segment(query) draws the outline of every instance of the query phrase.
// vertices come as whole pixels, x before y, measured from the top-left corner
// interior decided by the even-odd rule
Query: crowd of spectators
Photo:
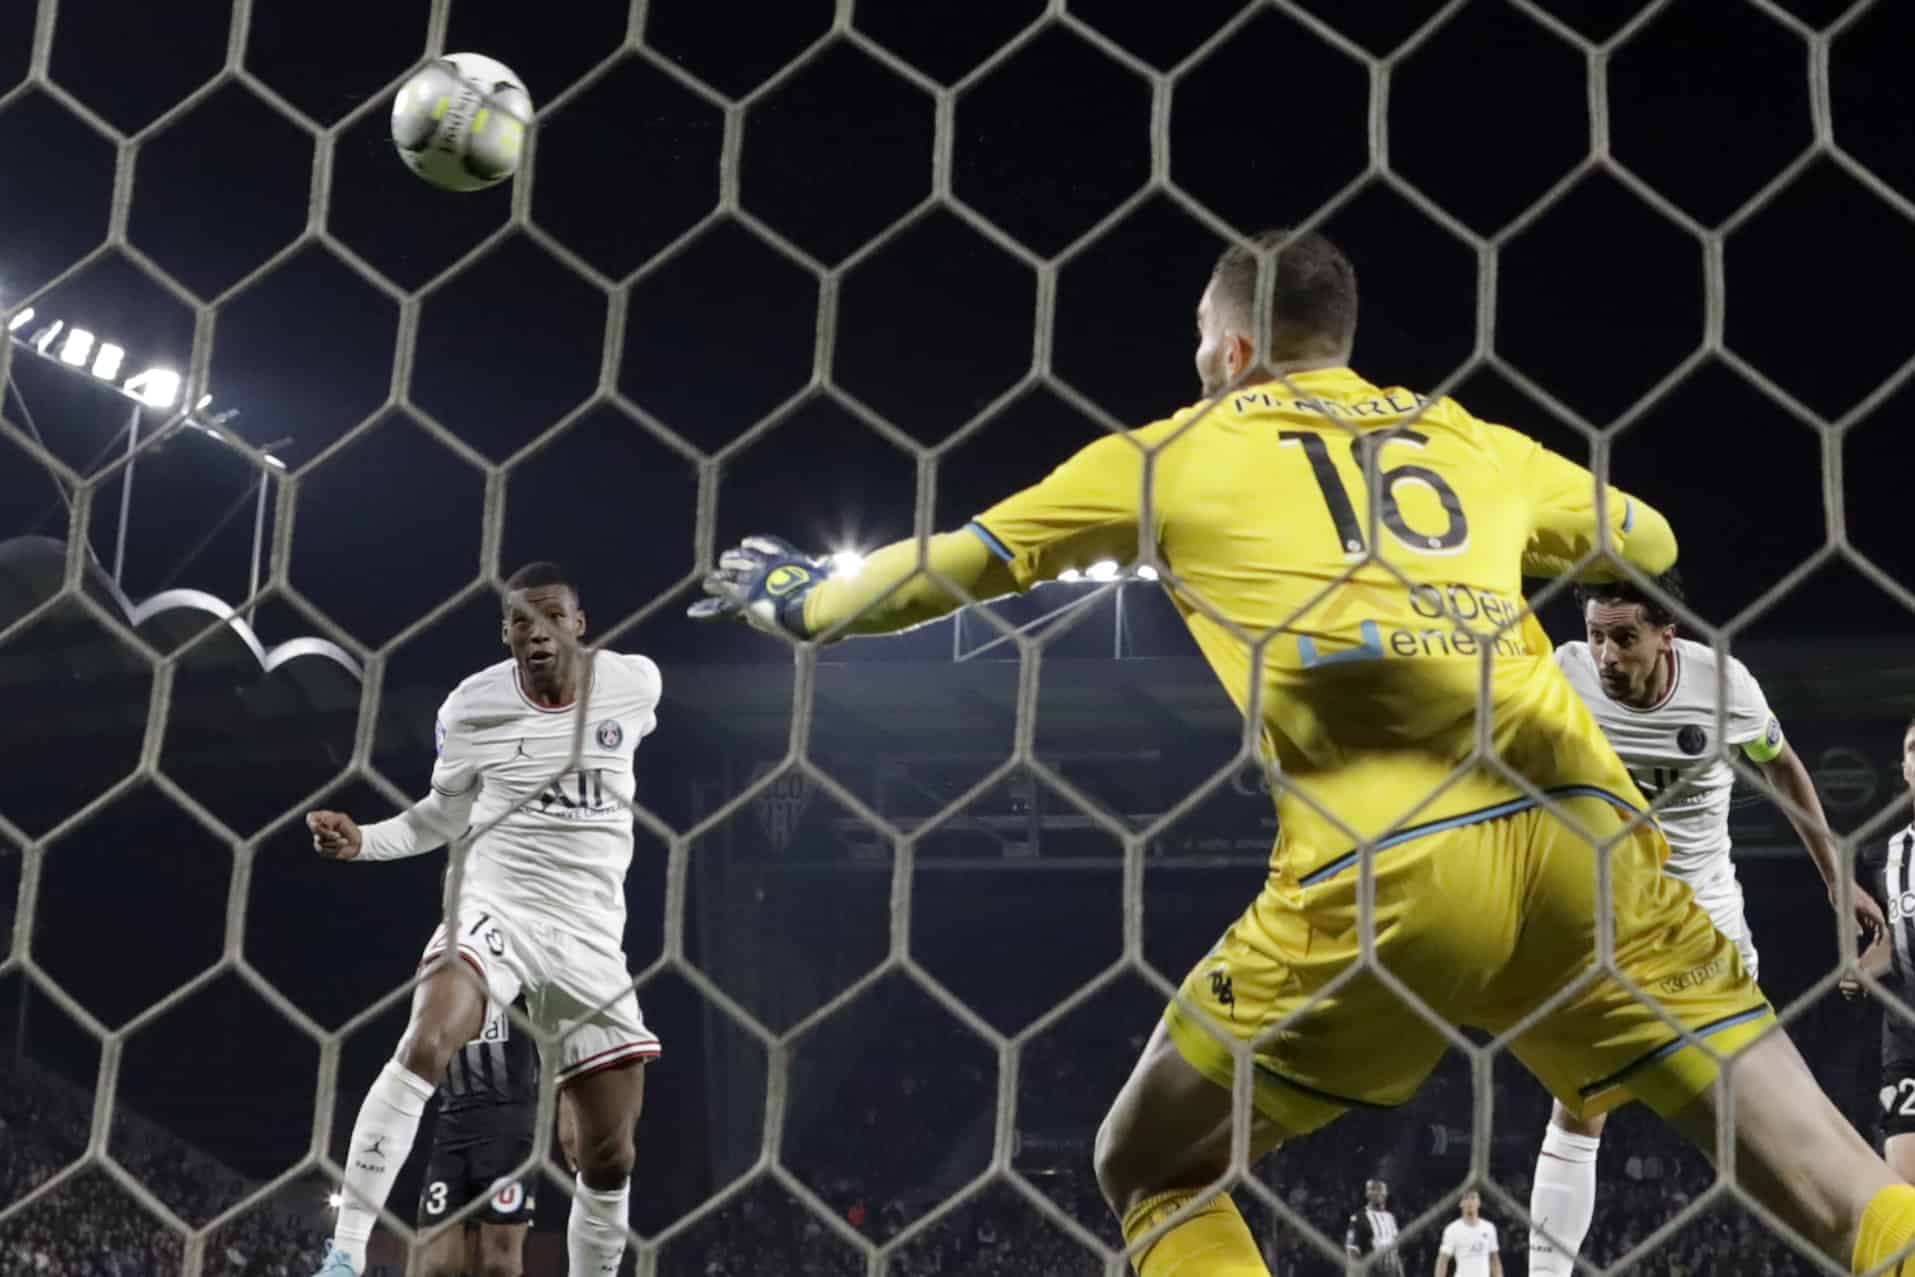
[[[0,1224],[0,1273],[21,1277],[154,1277],[181,1272],[183,1241],[102,1168],[90,1165]],[[13,1203],[73,1163],[85,1151],[92,1115],[88,1093],[46,1072],[28,1066],[0,1069],[0,1207]],[[116,1112],[108,1147],[116,1163],[190,1224],[202,1224],[257,1187],[199,1151],[129,1113]],[[215,1231],[208,1240],[201,1271],[208,1277],[305,1277],[324,1240],[318,1221],[302,1221],[268,1205],[248,1212]]]
[[[865,1271],[854,1236],[882,1245],[958,1196],[957,1204],[903,1242],[887,1270],[901,1277],[1090,1276],[1102,1266],[1081,1235],[1115,1246],[1120,1241],[1090,1173],[1090,1140],[1112,1081],[1142,1042],[1132,1018],[1090,1008],[1082,1023],[1022,1055],[1015,1167],[1030,1188],[1083,1230],[1077,1236],[1002,1178],[972,1187],[988,1164],[994,1127],[995,1057],[988,1051],[952,1050],[934,1034],[902,1034],[853,1063],[831,1066],[821,1109],[788,1114],[782,1162],[825,1208],[814,1213],[773,1176],[762,1174],[671,1242],[656,1269],[670,1277],[740,1277],[775,1270],[827,1277]],[[1343,1229],[1371,1175],[1389,1180],[1408,1273],[1429,1272],[1445,1214],[1417,1229],[1411,1223],[1466,1179],[1471,1085],[1467,1069],[1452,1061],[1407,1111],[1354,1114],[1329,1132],[1300,1142],[1258,1168],[1259,1183],[1329,1244],[1330,1252],[1249,1192],[1237,1196],[1274,1272],[1287,1276],[1340,1272]],[[139,1277],[180,1272],[182,1242],[107,1173],[91,1167],[0,1225],[0,1272],[28,1277]],[[1614,1264],[1710,1189],[1714,1171],[1648,1114],[1632,1108],[1617,1115],[1603,1144],[1597,1217],[1582,1253],[1595,1264]],[[30,1066],[0,1073],[0,1206],[17,1200],[84,1152],[93,1112],[87,1091]],[[109,1145],[115,1160],[168,1207],[193,1224],[203,1223],[254,1189],[251,1183],[121,1105]],[[1748,1213],[1725,1201],[1711,1205],[1641,1258],[1639,1271],[1682,1277],[1774,1276],[1815,1271]],[[209,1240],[202,1269],[210,1277],[303,1277],[323,1247],[323,1219],[268,1204],[248,1212]],[[1511,1071],[1497,1078],[1491,1165],[1499,1187],[1522,1204],[1548,1109],[1547,1096]],[[1833,1091],[1856,1090],[1855,1039],[1841,1035],[1805,1035],[1804,1048]],[[1485,1213],[1498,1226],[1509,1277],[1526,1273],[1527,1233],[1505,1203],[1491,1199]],[[561,1253],[554,1236],[529,1249],[528,1277],[546,1277]]]

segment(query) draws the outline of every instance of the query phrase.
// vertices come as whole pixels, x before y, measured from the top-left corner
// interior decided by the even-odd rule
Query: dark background
[[[1083,616],[1044,645],[1031,768],[1013,765],[920,844],[906,876],[889,841],[797,772],[690,841],[681,836],[788,755],[794,703],[791,655],[746,633],[695,629],[679,618],[710,545],[770,529],[825,551],[909,535],[923,466],[934,526],[953,526],[1112,426],[1158,419],[1195,397],[1190,314],[1227,225],[1242,233],[1315,216],[1357,263],[1365,302],[1355,363],[1372,381],[1436,390],[1609,472],[1673,518],[1698,631],[1721,626],[1767,687],[1845,833],[1899,825],[1895,748],[1914,703],[1905,364],[1915,353],[1915,164],[1907,7],[1832,3],[1678,0],[1603,49],[1596,123],[1586,42],[1613,41],[1641,6],[1613,3],[1470,4],[1382,70],[1440,5],[1075,2],[1014,53],[974,75],[1043,5],[869,2],[833,37],[831,3],[648,5],[641,49],[626,49],[627,6],[453,3],[444,47],[489,52],[519,72],[540,108],[532,182],[454,196],[410,177],[385,138],[388,91],[426,47],[425,3],[257,4],[231,70],[227,4],[64,0],[45,71],[0,104],[0,299],[125,345],[127,366],[200,370],[225,428],[292,467],[267,473],[266,579],[250,617],[262,649],[317,634],[382,668],[366,757],[398,794],[424,785],[433,707],[459,677],[499,655],[488,574],[547,556],[571,565],[597,633],[658,658],[667,678],[660,733],[643,749],[628,949],[668,1059],[652,1072],[634,1220],[651,1234],[754,1165],[762,1146],[767,1045],[661,955],[668,944],[777,1035],[892,953],[894,877],[908,880],[911,957],[992,1027],[1013,1034],[1122,956],[1121,835],[1147,839],[1143,957],[1174,980],[1250,897],[1271,832],[1265,800],[1221,786],[1162,829],[1152,822],[1230,765],[1238,728],[1155,589],[1059,587],[994,610],[1014,622],[1083,599]],[[70,599],[7,631],[0,660],[11,716],[0,816],[43,845],[30,956],[0,979],[8,1053],[92,1089],[99,1049],[51,999],[50,981],[112,1030],[226,956],[238,961],[125,1042],[117,1098],[257,1183],[300,1161],[311,1143],[320,1048],[253,987],[270,982],[320,1031],[344,1037],[331,1150],[403,1021],[403,1002],[355,1020],[408,973],[436,913],[438,857],[360,870],[316,862],[295,815],[320,799],[374,819],[392,806],[351,767],[362,689],[323,655],[262,667],[231,630],[176,610],[136,627],[157,652],[179,652],[153,779],[60,826],[137,765],[155,682],[145,656]],[[879,1238],[982,1171],[992,1147],[993,1052],[918,985],[894,972],[793,1043],[781,1160],[837,1211],[865,1202]],[[1019,668],[1012,647],[954,662],[992,633],[980,620],[822,654],[806,758],[900,829],[958,800],[1012,756]],[[15,345],[0,440],[0,541],[0,613],[9,626],[58,586],[61,541],[84,536],[88,598],[114,616],[127,403]],[[241,453],[184,430],[138,454],[125,535],[124,601],[183,587],[246,604],[259,470]],[[1082,1193],[1084,1142],[1161,1000],[1133,971],[1021,1048],[1017,1165],[1098,1233],[1110,1228]],[[1818,885],[1783,826],[1756,801],[1737,810],[1753,920],[1778,1005],[1826,972],[1834,948]],[[1462,1172],[1427,1149],[1430,1125],[1467,1127],[1467,1084],[1405,1120],[1338,1133],[1339,1158],[1278,1158],[1271,1182],[1396,1165],[1432,1200]],[[1868,1121],[1868,1014],[1805,1004],[1829,1083]],[[0,94],[28,75],[36,7],[0,6]],[[941,136],[934,97],[861,47],[871,41],[957,93]],[[111,233],[116,141],[133,137],[123,234]],[[667,863],[685,866],[680,934],[666,926]],[[0,887],[11,902],[26,859],[2,837]],[[713,1219],[793,1212],[746,1195]],[[23,439],[88,480],[71,491]],[[702,1223],[676,1255],[723,1250]],[[1577,624],[1560,600],[1544,613],[1559,640]]]

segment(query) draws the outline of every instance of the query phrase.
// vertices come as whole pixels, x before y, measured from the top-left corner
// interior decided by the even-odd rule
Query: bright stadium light
[[[69,330],[60,351],[59,357],[62,362],[75,367],[84,366],[92,349],[94,337],[89,331],[77,327]]]
[[[64,328],[64,322],[57,319],[32,336],[31,341],[38,353],[45,355],[54,340]]]
[[[843,550],[832,553],[829,557],[833,575],[845,577],[854,576],[861,571],[865,563],[865,557],[861,552],[854,550]]]
[[[1086,570],[1085,575],[1091,581],[1107,581],[1115,579],[1119,572],[1119,565],[1113,560],[1101,560],[1094,563]]]
[[[95,377],[111,381],[116,378],[123,362],[125,352],[122,347],[108,342],[103,342],[100,346],[92,368],[92,373]]]
[[[8,323],[8,332],[15,332],[24,327],[32,320],[36,312],[33,307],[28,307],[17,313]]]
[[[181,387],[181,376],[174,370],[163,368],[149,368],[134,375],[123,384],[122,389],[148,406],[161,409],[170,408],[178,401]]]
[[[1148,564],[1138,565],[1135,571],[1136,578],[1145,581],[1154,582],[1159,580],[1159,573],[1154,567]]]
[[[1077,583],[1083,579],[1083,574],[1078,570],[1073,568],[1061,571],[1056,579],[1061,583]]]
[[[327,1202],[329,1207],[334,1210],[340,1209],[343,1205],[345,1199],[343,1193],[336,1191],[328,1195]]]

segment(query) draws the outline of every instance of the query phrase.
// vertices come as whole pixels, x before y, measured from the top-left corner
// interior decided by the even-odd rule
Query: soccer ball
[[[468,191],[492,186],[514,175],[519,165],[524,130],[532,120],[531,96],[514,72],[497,60],[475,53],[452,53],[439,58],[410,78],[397,94],[392,108],[391,137],[401,158],[413,172],[443,190]]]

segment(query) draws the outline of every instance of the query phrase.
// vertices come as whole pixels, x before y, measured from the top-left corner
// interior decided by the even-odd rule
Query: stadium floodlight
[[[1056,579],[1061,583],[1077,583],[1083,579],[1083,574],[1078,570],[1073,568],[1061,571]]]
[[[33,335],[31,343],[39,354],[45,355],[54,340],[64,328],[64,322],[57,319]]]
[[[1155,582],[1160,579],[1158,571],[1152,566],[1147,564],[1137,566],[1134,574],[1138,579],[1149,582]]]
[[[328,1205],[332,1210],[337,1210],[343,1206],[345,1200],[343,1192],[336,1191],[329,1194],[327,1200]]]
[[[94,343],[94,335],[87,330],[76,327],[69,330],[61,347],[59,357],[62,362],[75,367],[81,367],[85,365]]]
[[[1119,566],[1114,560],[1099,560],[1091,565],[1084,574],[1087,579],[1094,581],[1107,581],[1115,579],[1120,571]]]
[[[178,401],[181,387],[181,376],[175,371],[164,368],[148,368],[128,379],[122,386],[123,391],[133,396],[149,407],[165,409],[170,408]]]
[[[9,321],[8,332],[15,332],[26,326],[35,316],[35,308],[28,306],[18,313]]]
[[[210,405],[213,400],[213,396],[209,393],[202,396],[195,407],[196,411],[203,411]]]
[[[847,549],[834,552],[828,557],[833,575],[847,577],[854,576],[861,571],[865,563],[865,557],[860,551]]]
[[[92,367],[92,373],[97,379],[114,380],[117,376],[124,358],[125,352],[123,348],[110,342],[102,342]]]

